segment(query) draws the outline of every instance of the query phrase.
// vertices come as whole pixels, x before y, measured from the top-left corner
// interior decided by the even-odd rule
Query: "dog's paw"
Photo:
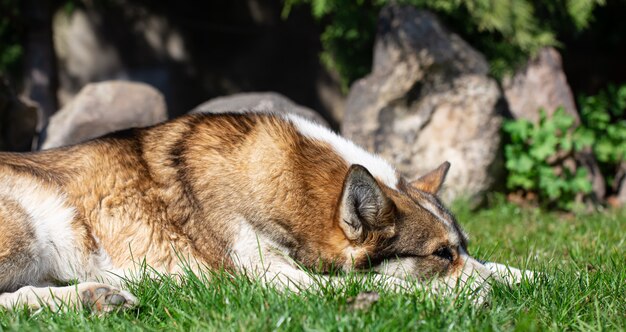
[[[492,272],[494,277],[500,282],[510,284],[519,284],[523,281],[533,281],[538,274],[539,273],[535,272],[526,270],[522,270],[502,264],[490,262],[485,262],[484,265]]]
[[[87,308],[97,313],[104,313],[116,310],[133,308],[139,303],[136,297],[128,292],[109,285],[98,283],[83,283],[78,285],[78,292],[83,308]]]

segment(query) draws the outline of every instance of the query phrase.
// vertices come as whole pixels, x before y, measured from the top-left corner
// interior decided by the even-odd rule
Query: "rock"
[[[162,95],[153,88],[145,84],[119,81],[108,81],[89,84],[78,93],[77,97],[53,116],[46,130],[46,137],[41,149],[47,149],[79,143],[108,133],[134,127],[143,127],[153,125],[167,119],[167,111]]]
[[[591,148],[585,148],[581,151],[575,154],[573,164],[576,166],[570,169],[575,172],[575,167],[583,167],[587,170],[588,178],[592,185],[592,203],[598,203],[603,200],[606,194],[606,185],[605,180],[594,154]]]
[[[32,104],[17,97],[4,78],[0,76],[0,150],[9,151],[17,151],[22,152],[31,150],[36,133],[36,130],[39,117],[39,110]]]
[[[263,112],[292,113],[297,114],[316,123],[329,127],[328,123],[316,112],[308,108],[296,104],[289,99],[277,93],[271,92],[254,92],[252,93],[241,93],[212,99],[194,108],[190,113],[222,113],[235,112],[239,113],[248,111]]]
[[[275,91],[316,110],[337,129],[341,117],[344,98],[339,78],[319,62],[319,25],[306,8],[293,8],[288,18],[283,17],[283,2],[259,0],[194,2],[193,8],[174,2],[116,0],[103,7],[98,1],[82,1],[70,11],[57,9],[53,21],[54,45],[58,61],[59,88],[58,92],[60,109],[75,96],[82,87],[88,83],[114,79],[144,82],[156,88],[164,95],[170,117],[182,115],[211,96],[221,96],[246,91]]]
[[[577,126],[581,121],[574,101],[573,94],[568,84],[562,65],[561,57],[557,50],[549,46],[540,50],[536,56],[529,60],[527,64],[517,71],[514,75],[505,77],[502,83],[510,112],[515,119],[525,119],[535,123],[539,121],[541,108],[550,116],[561,106],[568,115],[574,116]],[[593,153],[589,148],[575,155],[575,162],[570,163],[586,168],[593,188],[593,192],[597,200],[601,200],[606,193],[605,182]]]
[[[577,124],[580,120],[571,90],[568,84],[562,66],[561,56],[555,48],[547,47],[540,50],[538,54],[512,76],[504,77],[502,83],[509,109],[515,119],[521,118],[534,122],[539,121],[539,110],[544,109],[548,115],[552,115],[559,107],[563,107],[566,112],[575,117]]]
[[[383,8],[380,15],[374,57],[373,73],[353,84],[347,99],[342,134],[371,151],[379,154],[397,166],[399,171],[410,178],[415,178],[433,169],[446,160],[452,164],[442,196],[448,201],[461,197],[466,197],[476,202],[496,183],[501,169],[500,138],[502,97],[496,81],[488,77],[488,64],[483,56],[456,35],[446,30],[432,13],[409,6],[393,5]]]
[[[142,82],[154,87],[170,99],[179,97],[183,90],[192,90],[196,87],[187,80],[179,80],[175,73],[185,71],[178,66],[188,61],[187,50],[179,30],[169,24],[165,16],[150,13],[140,5],[122,1],[125,12],[115,12],[116,4],[105,9],[93,4],[86,4],[77,8],[69,13],[61,10],[56,12],[53,19],[54,43],[55,51],[58,58],[59,88],[59,103],[63,108],[86,84],[110,80],[124,80]],[[132,20],[128,18],[139,11],[143,12],[142,19]],[[172,106],[181,106],[177,100]]]

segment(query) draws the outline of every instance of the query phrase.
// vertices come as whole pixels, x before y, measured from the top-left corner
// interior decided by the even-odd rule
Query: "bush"
[[[326,27],[321,37],[323,49],[321,57],[323,63],[340,74],[345,89],[353,81],[365,75],[370,71],[377,16],[381,8],[388,3],[408,4],[434,11],[454,30],[475,47],[485,54],[491,65],[491,73],[498,77],[511,70],[518,64],[543,46],[558,45],[555,35],[559,30],[579,30],[587,27],[593,10],[598,4],[603,4],[604,0],[569,0],[554,2],[550,1],[524,0],[493,1],[489,0],[305,0],[284,0],[283,17],[287,16],[293,6],[304,4],[310,5],[313,16],[322,21]]]
[[[593,142],[592,147],[599,164],[601,170],[607,183],[607,187],[616,192],[618,184],[614,182],[614,177],[617,173],[620,166],[625,161],[626,155],[626,84],[620,87],[610,86],[606,89],[595,96],[580,96],[579,101],[582,124],[593,138]]]
[[[585,148],[591,148],[598,161],[600,169],[609,189],[615,192],[617,187],[615,176],[626,159],[626,85],[619,87],[611,86],[594,96],[581,96],[579,100],[581,120],[580,125],[576,126],[574,118],[560,109],[549,119],[542,110],[539,123],[535,124],[523,119],[506,121],[503,127],[509,141],[505,146],[506,169],[509,173],[507,180],[507,188],[512,191],[532,192],[538,195],[541,202],[564,209],[572,209],[575,196],[588,194],[592,190],[585,170],[581,168],[574,172],[563,163],[573,159],[575,153]]]
[[[567,165],[567,162],[573,162],[575,153],[593,144],[593,137],[587,129],[581,126],[574,128],[575,121],[574,117],[565,113],[562,108],[554,113],[552,117],[548,117],[542,109],[539,122],[535,124],[523,119],[506,121],[503,127],[505,133],[509,135],[510,141],[505,147],[506,168],[509,172],[507,180],[507,188],[512,191],[520,191],[536,194],[543,206],[571,210],[574,206],[576,197],[590,193],[592,188],[585,169],[581,167],[576,169],[575,165]]]

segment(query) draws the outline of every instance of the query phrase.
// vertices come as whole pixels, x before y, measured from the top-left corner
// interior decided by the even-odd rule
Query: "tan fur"
[[[300,138],[294,129],[271,117],[240,117],[218,116],[211,118],[189,117],[148,130],[138,130],[72,147],[32,154],[0,153],[0,162],[7,174],[32,176],[66,194],[68,203],[77,209],[76,230],[87,235],[83,244],[88,250],[95,250],[95,237],[99,240],[116,265],[122,268],[132,266],[130,252],[136,259],[145,257],[151,266],[167,271],[175,268],[175,251],[216,268],[229,265],[224,251],[229,245],[234,231],[228,223],[236,213],[256,220],[258,211],[269,214],[263,217],[285,222],[308,219],[312,222],[288,225],[261,225],[274,234],[278,242],[291,246],[308,239],[306,247],[298,247],[307,262],[316,263],[318,253],[339,252],[346,244],[337,226],[331,223],[340,189],[335,180],[347,171],[347,165],[326,157],[331,153],[328,146]],[[314,167],[320,171],[312,175],[284,172],[285,167],[294,169]],[[281,177],[280,186],[268,186],[266,181]],[[293,144],[293,140],[303,140],[301,147]],[[320,227],[327,229],[329,233],[319,234]],[[286,235],[284,227],[289,227],[291,233]],[[241,206],[243,200],[247,206]]]
[[[175,273],[179,271],[180,257],[206,267],[233,269],[238,265],[232,254],[244,226],[248,225],[268,243],[281,248],[298,263],[320,272],[326,272],[333,266],[367,269],[372,264],[401,255],[416,257],[414,274],[420,278],[458,274],[466,262],[459,258],[466,245],[466,240],[455,221],[432,195],[441,185],[447,168],[411,184],[400,177],[397,190],[377,181],[390,208],[378,212],[375,225],[366,225],[362,238],[349,240],[340,226],[341,199],[350,167],[328,143],[308,138],[299,133],[294,125],[278,116],[264,115],[193,115],[147,129],[133,129],[74,146],[30,154],[0,153],[0,186],[15,182],[27,186],[35,182],[45,190],[59,195],[64,207],[73,210],[72,228],[78,252],[85,256],[84,261],[106,262],[116,271],[132,270],[136,261],[145,260],[148,265],[162,272]],[[28,216],[14,198],[0,195],[0,267],[10,266],[30,253],[25,249],[34,236]],[[450,247],[455,257],[452,265],[432,254],[444,245]],[[5,291],[15,290],[9,281],[0,278],[0,286],[5,285]],[[84,275],[97,274],[99,268],[106,269],[103,263]],[[424,200],[430,202],[427,208],[419,204]]]

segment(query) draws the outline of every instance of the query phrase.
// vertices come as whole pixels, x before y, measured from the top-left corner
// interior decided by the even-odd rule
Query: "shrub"
[[[574,117],[565,113],[562,108],[556,111],[551,118],[541,109],[539,122],[535,124],[523,119],[506,121],[503,127],[505,133],[509,135],[510,141],[505,147],[506,168],[509,172],[507,180],[507,188],[512,191],[520,190],[527,193],[531,192],[536,194],[543,206],[570,210],[574,207],[575,197],[590,193],[592,188],[585,169],[581,167],[576,169],[575,165],[566,165],[573,162],[575,153],[593,144],[593,137],[587,129],[581,126],[575,128],[575,121]]]
[[[388,3],[408,4],[434,11],[454,30],[487,56],[491,66],[491,72],[497,77],[513,69],[516,65],[543,46],[559,45],[554,34],[561,29],[578,30],[588,27],[593,9],[599,4],[603,4],[605,0],[566,0],[562,1],[514,0],[500,1],[482,0],[307,0],[284,0],[283,17],[287,16],[293,6],[304,4],[310,5],[313,16],[322,21],[326,27],[321,37],[323,49],[321,56],[322,63],[340,74],[345,89],[352,82],[370,72],[377,16],[380,9]]]
[[[543,203],[565,209],[572,209],[575,196],[591,192],[591,186],[587,179],[586,171],[580,167],[575,173],[562,163],[567,160],[571,160],[575,153],[586,147],[591,148],[599,164],[600,169],[609,189],[615,192],[618,184],[615,176],[626,161],[626,85],[618,87],[610,86],[594,96],[581,96],[579,100],[581,123],[575,127],[573,117],[559,109],[550,119],[542,110],[539,123],[535,124],[523,119],[506,121],[503,127],[509,141],[505,146],[506,169],[509,173],[507,180],[507,188],[512,191],[520,190],[537,194]]]
[[[607,183],[607,187],[617,191],[617,183],[614,182],[614,175],[617,173],[620,166],[625,161],[626,155],[626,85],[619,87],[611,86],[594,96],[581,96],[579,100],[581,120],[584,127],[593,138],[592,148],[598,161],[601,170]]]

